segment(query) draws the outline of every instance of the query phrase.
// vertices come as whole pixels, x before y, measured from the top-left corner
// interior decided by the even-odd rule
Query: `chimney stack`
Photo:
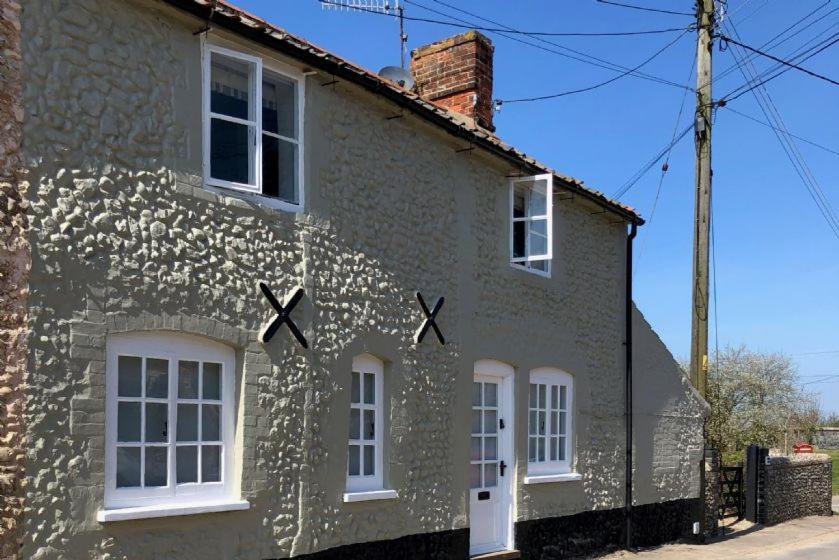
[[[492,121],[493,113],[492,84],[493,78],[493,47],[490,39],[477,31],[471,30],[437,42],[414,49],[411,53],[411,70],[415,79],[417,91],[421,96],[439,106],[454,111],[471,119],[479,126],[489,131],[495,131]]]

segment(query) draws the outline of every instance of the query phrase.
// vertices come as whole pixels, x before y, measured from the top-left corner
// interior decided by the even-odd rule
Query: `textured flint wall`
[[[770,456],[768,464],[764,466],[765,472],[764,500],[765,508],[765,524],[773,524],[797,518],[815,515],[832,516],[832,462],[829,456],[820,454],[813,455],[797,455],[789,457]]]
[[[21,156],[22,122],[23,124],[20,25],[20,5],[13,0],[0,0],[0,559],[17,559],[23,528],[25,473],[24,466],[24,428],[25,378],[27,354],[27,325],[26,302],[30,257],[27,235],[28,223],[27,204],[23,196],[26,186]]]
[[[839,428],[825,427],[817,429],[813,442],[816,447],[823,449],[839,449]]]
[[[716,535],[719,525],[719,507],[721,503],[721,499],[719,482],[720,462],[720,456],[717,450],[711,447],[705,447],[705,476],[704,480],[705,488],[704,496],[705,536],[710,537]]]
[[[420,551],[426,542],[442,557],[462,551],[468,513],[470,399],[474,361],[491,357],[516,367],[516,439],[526,441],[527,371],[550,364],[575,374],[576,467],[584,481],[519,488],[519,520],[620,507],[623,494],[623,288],[625,227],[578,198],[556,198],[556,260],[551,279],[513,269],[509,264],[509,168],[497,159],[456,153],[461,144],[411,116],[390,120],[395,107],[344,82],[321,88],[330,76],[312,75],[306,82],[305,163],[306,213],[280,213],[254,199],[211,192],[201,187],[201,39],[192,33],[206,24],[150,0],[29,0],[23,14],[26,110],[24,154],[30,173],[32,268],[28,463],[30,515],[26,518],[24,558],[213,558],[257,560],[314,554],[372,541],[398,541],[404,550]],[[94,517],[103,504],[105,351],[109,333],[168,329],[201,335],[231,345],[237,352],[236,478],[249,511],[101,524]],[[654,364],[663,350],[651,342],[652,362],[637,365],[656,404],[647,411],[657,427],[636,432],[645,463],[661,465],[650,485],[639,488],[639,499],[656,502],[695,495],[695,479],[678,465],[691,457],[694,428],[702,408],[669,367]],[[373,352],[385,361],[387,484],[400,498],[372,503],[343,504],[351,360],[361,352]],[[294,315],[311,344],[306,352],[283,329],[267,346],[257,342],[257,333],[274,315],[256,287],[262,279],[280,296],[301,285],[307,293]],[[441,348],[431,336],[419,346],[412,339],[423,318],[413,294],[419,289],[429,302],[447,298],[438,320],[448,344]],[[266,57],[270,52],[215,29],[209,38]],[[522,478],[527,448],[519,443],[515,462]]]

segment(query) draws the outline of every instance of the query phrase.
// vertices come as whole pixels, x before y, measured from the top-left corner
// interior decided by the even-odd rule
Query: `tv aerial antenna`
[[[322,8],[326,10],[368,12],[392,15],[398,17],[399,21],[399,43],[401,63],[401,68],[405,71],[407,43],[408,36],[405,30],[404,9],[404,3],[400,0],[319,0]]]

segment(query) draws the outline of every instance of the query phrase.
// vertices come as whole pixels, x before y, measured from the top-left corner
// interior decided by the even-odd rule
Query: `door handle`
[[[504,476],[505,471],[507,467],[506,463],[502,460],[499,465],[500,472],[500,476]]]

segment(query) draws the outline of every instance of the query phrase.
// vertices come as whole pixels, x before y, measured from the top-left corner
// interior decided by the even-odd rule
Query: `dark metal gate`
[[[735,516],[739,519],[744,518],[745,514],[744,483],[744,469],[742,465],[737,466],[721,466],[719,472],[719,476],[718,480],[720,501],[718,514],[720,519]]]

